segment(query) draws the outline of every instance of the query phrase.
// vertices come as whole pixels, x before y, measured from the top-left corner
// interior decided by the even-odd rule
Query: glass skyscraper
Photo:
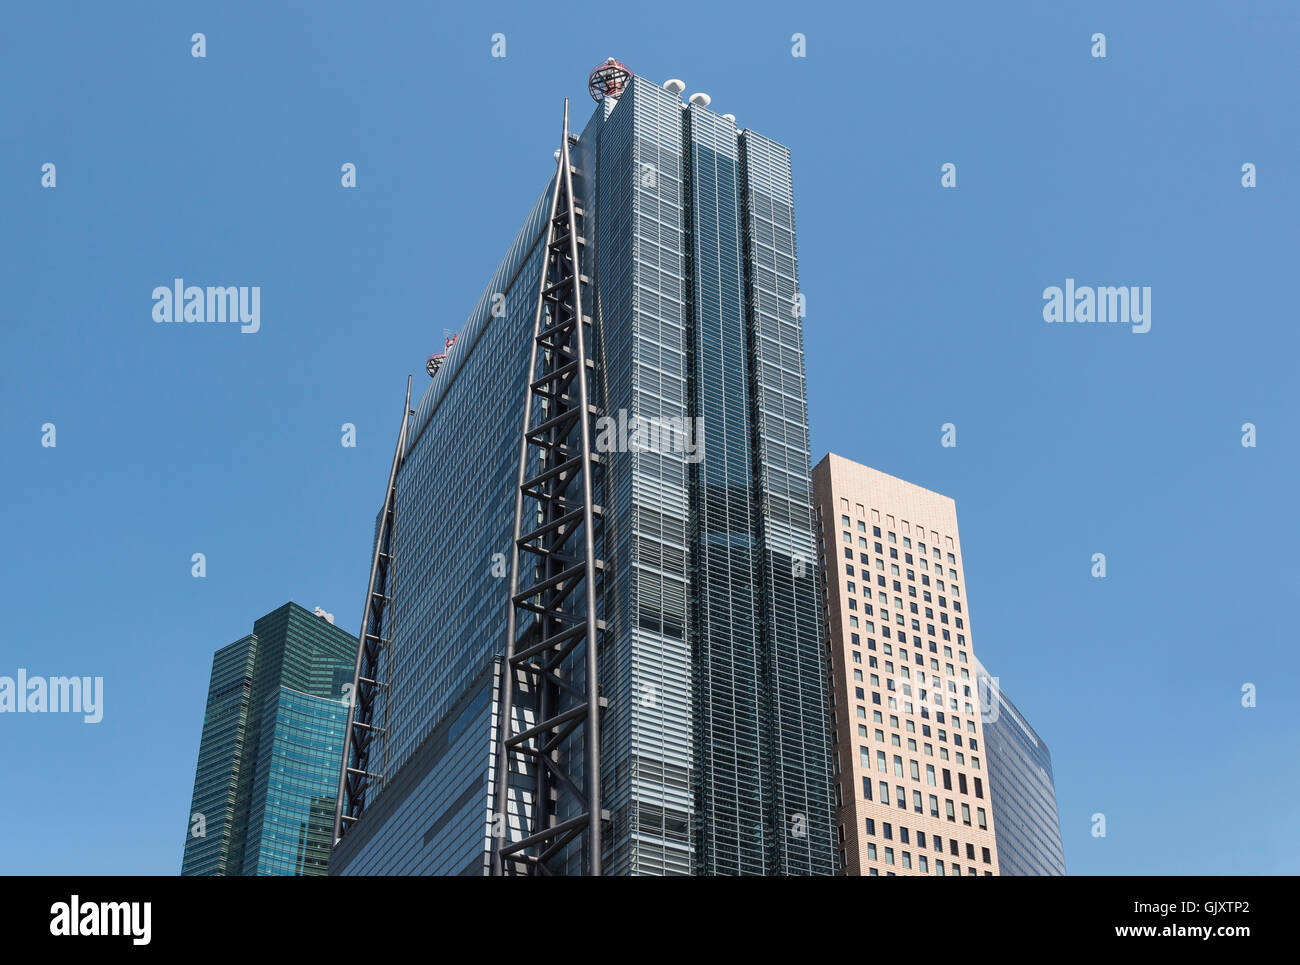
[[[1061,876],[1066,874],[1050,751],[1011,700],[977,661],[977,668],[994,824],[1002,874],[1021,876]]]
[[[182,865],[182,875],[324,875],[327,871],[347,709],[346,688],[351,686],[357,639],[325,619],[290,602],[254,622],[253,633],[215,652]]]
[[[599,688],[605,701],[601,751],[605,874],[832,874],[835,870],[824,658],[818,606],[801,320],[789,151],[693,99],[634,76],[622,91],[598,104],[581,135],[571,138],[575,191],[585,219],[582,271],[590,279],[595,405],[612,420],[697,426],[696,452],[631,444],[602,453],[596,500],[603,509],[598,554],[605,562]],[[484,874],[490,851],[498,679],[508,601],[505,565],[511,543],[527,368],[553,181],[542,193],[412,415],[398,473],[381,672],[369,769],[378,776],[362,814],[337,844],[330,869],[335,874]],[[537,145],[541,169],[554,145]]]

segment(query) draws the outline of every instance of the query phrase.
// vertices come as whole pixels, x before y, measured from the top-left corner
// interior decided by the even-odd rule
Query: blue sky
[[[25,4],[6,11],[0,38],[0,87],[10,92],[0,130],[0,405],[1,673],[103,675],[104,721],[92,726],[71,715],[0,715],[0,873],[176,873],[179,869],[212,652],[285,600],[323,606],[354,631],[361,611],[372,523],[395,438],[405,379],[467,314],[550,172],[564,95],[587,116],[586,72],[611,54],[658,82],[672,76],[793,151],[814,461],[829,449],[954,497],[961,523],[974,647],[1053,750],[1068,871],[1080,874],[1293,873],[1297,854],[1297,639],[1286,609],[1296,599],[1297,339],[1294,291],[1300,226],[1297,49],[1300,11],[1294,4],[693,4],[660,14],[631,4],[574,4],[561,24],[540,4]],[[196,285],[261,285],[261,332],[153,324],[151,291],[178,276]],[[1152,287],[1152,330],[1044,323],[1042,290],[1065,282]],[[342,163],[357,164],[358,188],[340,187]],[[357,448],[339,445],[343,422],[357,426]],[[1258,685],[1258,707],[1240,706],[1245,682]],[[192,33],[206,34],[207,58],[191,57]],[[957,188],[940,187],[945,162],[957,164]],[[957,426],[957,448],[939,445],[943,423]],[[1089,56],[1096,31],[1107,35],[1106,59]],[[206,554],[207,578],[191,578],[194,552]],[[57,187],[41,188],[43,163],[56,164]],[[1107,815],[1107,837],[1089,834],[1095,812]],[[1244,422],[1257,425],[1257,447],[1241,446]],[[1090,576],[1096,552],[1107,554],[1107,577]],[[1241,186],[1245,162],[1256,164],[1258,187]],[[506,34],[506,58],[490,56],[495,32]],[[44,423],[56,424],[57,447],[40,445]],[[806,58],[791,56],[793,33],[806,35]]]

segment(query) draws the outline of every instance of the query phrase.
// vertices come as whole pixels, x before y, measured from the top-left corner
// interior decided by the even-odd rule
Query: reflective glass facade
[[[992,679],[982,666],[978,666],[979,690],[985,719],[983,725],[990,788],[1001,874],[1021,876],[1060,876],[1066,874],[1050,751],[1007,695]]]
[[[702,421],[701,458],[665,447],[607,452],[598,483],[606,520],[597,550],[609,569],[601,609],[608,626],[600,656],[602,695],[610,702],[602,724],[602,785],[611,820],[606,837],[606,874],[833,873],[829,742],[815,576],[807,428],[788,151],[637,77],[619,97],[598,106],[573,147],[575,191],[586,214],[583,268],[589,278],[598,375],[592,396],[611,418]],[[506,581],[494,562],[509,549],[526,365],[550,190],[547,186],[417,409],[398,492],[393,601],[386,614],[393,681],[385,711],[390,738],[380,749],[386,785],[336,852],[335,873],[370,873],[418,867],[422,873],[462,874],[466,855],[483,846],[488,812],[442,860],[415,855],[417,821],[398,826],[394,798],[440,782],[429,770],[454,770],[491,739],[491,715],[480,715],[455,751],[423,752],[460,700],[473,691],[504,644]]]
[[[331,849],[338,775],[348,706],[336,697],[320,697],[281,687],[265,700],[258,759],[252,788],[243,868],[246,875],[314,876],[326,874]]]
[[[448,875],[481,876],[487,873],[490,843],[487,819],[492,803],[497,661],[493,661],[476,677],[381,794],[364,812],[364,819],[345,835],[331,857],[331,874],[364,875]]]
[[[182,866],[182,875],[326,874],[346,712],[343,687],[351,683],[357,639],[295,603],[288,603],[256,621],[252,634],[218,651],[214,657]]]

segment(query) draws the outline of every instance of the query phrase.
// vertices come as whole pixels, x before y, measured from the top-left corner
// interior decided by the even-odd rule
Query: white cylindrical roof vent
[[[666,81],[663,85],[664,89],[674,94],[679,95],[684,91],[686,85],[682,80],[673,78]]]
[[[711,102],[711,97],[707,93],[699,92],[690,96],[689,103],[702,108],[707,108]]]
[[[722,116],[729,121],[734,124],[736,120],[735,115],[731,113],[726,113],[722,115]]]

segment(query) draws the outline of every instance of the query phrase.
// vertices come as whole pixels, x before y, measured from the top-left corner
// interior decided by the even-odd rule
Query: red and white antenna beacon
[[[447,353],[457,340],[457,333],[447,332],[445,341],[444,350],[430,355],[426,363],[426,370],[431,379],[437,373],[442,366],[447,356]]]
[[[593,99],[599,103],[608,97],[618,99],[633,75],[629,68],[611,56],[592,71],[589,77],[589,92]]]

